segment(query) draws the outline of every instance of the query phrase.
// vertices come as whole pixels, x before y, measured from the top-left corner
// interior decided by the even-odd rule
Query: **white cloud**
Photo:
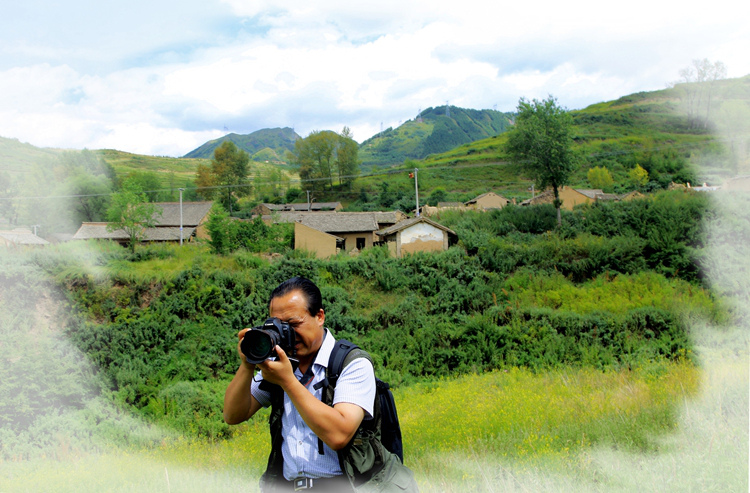
[[[575,108],[639,91],[661,89],[695,58],[723,60],[733,77],[750,74],[750,43],[744,21],[750,16],[749,5],[729,6],[727,0],[698,8],[641,0],[617,6],[595,2],[554,3],[538,0],[508,5],[477,0],[458,2],[417,0],[413,2],[390,0],[364,5],[339,0],[319,2],[222,0],[216,4],[189,1],[178,16],[166,23],[161,40],[153,23],[136,20],[147,4],[137,0],[135,13],[122,15],[132,29],[110,30],[102,41],[82,43],[83,35],[72,36],[68,45],[60,26],[49,26],[63,41],[52,43],[41,24],[33,34],[0,22],[20,39],[6,38],[0,50],[0,89],[6,97],[0,101],[0,135],[20,138],[36,145],[95,148],[102,144],[131,152],[184,154],[203,143],[204,136],[220,134],[224,127],[243,134],[269,126],[293,126],[298,133],[349,126],[360,142],[385,127],[413,117],[420,108],[445,104],[512,111],[520,97],[541,98],[553,93],[564,106]],[[101,16],[122,14],[99,6],[86,15],[86,26],[68,25],[66,31],[102,34],[103,29],[90,27]],[[41,10],[45,0],[29,0]]]

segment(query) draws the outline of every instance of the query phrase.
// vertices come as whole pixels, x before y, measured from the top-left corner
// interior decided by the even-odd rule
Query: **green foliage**
[[[366,140],[360,146],[363,164],[377,166],[401,163],[408,159],[422,159],[430,154],[446,152],[458,146],[497,135],[508,128],[510,114],[491,110],[476,110],[453,107],[442,106],[423,110],[415,120],[409,120],[395,129],[389,128]]]
[[[214,150],[214,156],[209,166],[199,165],[197,170],[196,183],[198,194],[206,199],[212,199],[220,201],[227,210],[233,210],[236,206],[236,197],[244,197],[250,193],[252,187],[248,184],[249,162],[249,155],[244,150],[240,149],[230,140],[226,140]]]
[[[614,181],[608,169],[604,167],[597,166],[590,169],[587,173],[587,178],[591,186],[596,189],[607,189],[613,185]]]
[[[208,226],[227,234],[222,256],[191,248],[144,249],[138,256],[104,248],[73,256],[62,250],[29,253],[29,258],[64,287],[81,318],[65,324],[64,335],[95,364],[104,393],[119,407],[135,409],[141,417],[187,434],[216,438],[235,432],[221,424],[221,394],[237,365],[236,332],[264,320],[270,291],[282,281],[297,274],[314,280],[323,290],[326,323],[338,337],[345,337],[367,348],[373,356],[380,376],[398,386],[444,376],[525,367],[537,372],[569,366],[609,369],[634,368],[660,361],[690,358],[691,346],[686,333],[686,317],[702,316],[718,322],[727,318],[722,308],[702,286],[696,268],[706,239],[700,227],[701,218],[713,212],[703,194],[677,192],[659,194],[652,199],[587,206],[565,214],[565,226],[556,234],[554,207],[509,207],[487,213],[454,211],[441,217],[441,222],[460,234],[462,243],[444,252],[393,258],[386,247],[369,248],[356,257],[341,255],[323,261],[293,251],[273,261],[254,254],[254,245],[291,237],[264,223],[229,220],[223,209],[213,213]],[[9,303],[27,299],[29,294],[19,290],[18,300],[7,298]],[[37,276],[23,282],[34,287],[43,277]]]
[[[120,191],[113,194],[107,213],[107,231],[123,230],[129,238],[129,244],[132,252],[135,252],[136,243],[142,238],[145,229],[153,227],[158,219],[158,214],[162,214],[153,204],[148,202],[147,198],[140,187],[135,181],[127,180],[122,186]]]
[[[242,249],[249,252],[262,253],[279,253],[285,251],[293,245],[293,225],[284,223],[267,226],[261,218],[257,217],[251,221],[238,220],[232,219],[220,204],[215,204],[209,216],[207,227],[210,234],[209,243],[213,252],[219,254],[225,254]]]
[[[290,153],[290,158],[298,170],[304,188],[308,190],[324,190],[327,186],[332,189],[334,185],[334,176],[338,177],[339,185],[344,184],[349,185],[359,173],[359,167],[358,148],[348,128],[344,127],[341,135],[331,131],[313,131],[306,138],[296,140],[294,147],[294,151]]]
[[[560,210],[559,189],[567,183],[576,163],[575,156],[572,149],[572,117],[566,110],[559,106],[551,95],[548,99],[542,101],[534,100],[530,102],[521,97],[518,107],[518,115],[514,129],[509,133],[506,149],[512,160],[520,165],[534,180],[537,187],[541,190],[552,187],[555,199],[555,206],[558,211],[558,225],[560,225]]]
[[[263,129],[245,135],[230,133],[221,138],[207,142],[184,156],[186,158],[200,158],[209,159],[213,156],[216,149],[226,141],[231,141],[240,149],[246,152],[257,160],[264,160],[271,156],[284,161],[286,154],[293,149],[294,143],[299,137],[290,127],[285,128]]]
[[[630,183],[634,188],[638,189],[646,185],[648,181],[649,176],[648,172],[642,167],[637,163],[634,168],[631,168],[628,172],[628,178]]]
[[[232,229],[233,223],[228,214],[221,204],[217,203],[212,206],[207,223],[207,229],[209,233],[209,243],[214,253],[223,254],[227,253],[231,248],[235,240]]]
[[[698,280],[698,270],[694,251],[705,246],[705,236],[702,226],[702,220],[711,213],[709,198],[705,194],[676,192],[666,192],[647,199],[640,199],[616,203],[600,202],[578,209],[572,214],[571,223],[574,229],[604,237],[622,236],[639,238],[643,243],[642,258],[648,268],[653,269],[666,275],[677,276],[693,281]]]

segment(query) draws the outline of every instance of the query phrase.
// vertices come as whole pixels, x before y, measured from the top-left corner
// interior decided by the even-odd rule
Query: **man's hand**
[[[262,371],[263,379],[271,383],[279,385],[286,391],[289,385],[293,383],[298,382],[294,374],[294,370],[289,359],[286,354],[280,346],[276,344],[275,349],[277,356],[276,361],[269,359],[258,364]]]
[[[229,385],[225,393],[223,414],[226,423],[231,424],[238,424],[251,418],[261,407],[257,400],[252,396],[250,390],[256,366],[248,362],[241,350],[240,345],[245,335],[249,329],[244,329],[238,332],[238,354],[241,360],[241,364]]]
[[[253,330],[250,328],[246,328],[238,331],[238,339],[239,339],[237,347],[237,351],[241,361],[241,365],[248,367],[251,365],[247,360],[244,354],[241,349],[241,343],[245,336],[248,331]],[[254,370],[254,364],[253,367]]]

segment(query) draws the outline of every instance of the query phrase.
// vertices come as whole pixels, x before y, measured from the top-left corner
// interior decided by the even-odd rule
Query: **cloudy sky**
[[[132,0],[119,2],[98,0],[27,0],[4,3],[0,24],[0,135],[38,146],[83,149],[111,148],[140,154],[181,156],[208,140],[229,132],[248,133],[263,128],[292,127],[303,137],[313,130],[350,128],[359,142],[386,128],[415,117],[420,109],[447,104],[474,109],[514,110],[520,97],[543,98],[552,93],[564,107],[576,109],[639,91],[662,89],[696,58],[725,62],[730,78],[750,74],[750,3],[722,0],[710,2],[643,0],[616,3],[599,1],[381,0],[374,2],[287,0]]]

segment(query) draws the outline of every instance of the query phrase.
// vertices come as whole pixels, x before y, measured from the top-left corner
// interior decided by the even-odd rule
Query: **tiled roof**
[[[316,202],[308,203],[303,203],[273,204],[267,203],[261,204],[272,211],[300,211],[298,212],[309,211],[334,210],[342,206],[340,202]]]
[[[300,222],[305,225],[325,232],[344,232],[375,231],[379,229],[396,223],[407,216],[400,211],[341,212],[296,212],[282,211],[263,219],[272,219],[281,222]]]
[[[603,191],[600,189],[573,189],[576,191],[586,196],[587,197],[592,199],[596,199],[598,194],[599,195],[603,194]]]
[[[333,213],[329,214],[308,214],[299,219],[299,222],[307,226],[324,232],[331,233],[361,232],[366,231],[373,232],[379,229],[378,224],[372,214],[344,213]]]
[[[479,200],[485,197],[491,197],[493,196],[506,201],[506,202],[510,202],[510,200],[504,197],[493,192],[486,192],[466,202],[466,205],[473,204],[477,203]]]
[[[183,202],[182,209],[183,220],[182,221],[183,227],[188,226],[198,226],[207,214],[209,213],[213,203],[209,201],[203,202]],[[164,202],[162,203],[154,203],[162,212],[161,216],[157,216],[157,226],[180,226],[180,202]]]
[[[106,239],[122,241],[128,241],[129,237],[124,230],[107,231],[107,223],[83,223],[79,229],[73,237],[74,240],[98,239]],[[179,226],[175,227],[163,227],[147,228],[142,236],[142,241],[179,241],[180,235]],[[195,228],[189,227],[183,227],[183,240],[189,238],[195,230]]]
[[[84,222],[73,236],[72,240],[99,239],[108,239],[125,241],[129,239],[129,236],[123,230],[107,231],[107,223],[99,222]]]
[[[29,230],[17,228],[12,230],[0,230],[0,237],[11,243],[18,245],[47,245],[49,242],[38,236]]]
[[[456,233],[450,229],[423,216],[420,216],[407,219],[387,228],[380,230],[376,234],[380,236],[387,236],[407,228],[420,222],[424,222],[449,233],[449,234],[456,235]]]

